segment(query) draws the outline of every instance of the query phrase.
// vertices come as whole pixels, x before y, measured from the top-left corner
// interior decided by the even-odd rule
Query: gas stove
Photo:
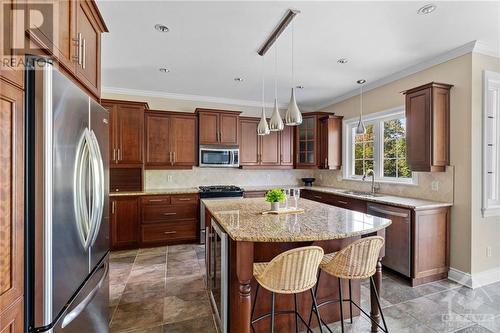
[[[214,198],[235,197],[243,197],[243,189],[237,186],[231,185],[215,185],[211,186],[199,186],[200,192],[200,198]]]

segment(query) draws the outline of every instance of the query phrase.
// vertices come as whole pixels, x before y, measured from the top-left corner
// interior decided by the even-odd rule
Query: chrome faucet
[[[371,169],[367,169],[365,174],[364,174],[362,178],[363,182],[365,180],[367,176],[371,176],[372,177],[371,186],[371,194],[375,195],[375,188],[374,175],[374,171]]]

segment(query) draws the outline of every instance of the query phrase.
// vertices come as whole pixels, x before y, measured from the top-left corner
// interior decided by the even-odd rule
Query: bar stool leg
[[[298,316],[297,299],[297,294],[294,294],[294,303],[295,317],[295,321],[296,333],[299,333]]]
[[[379,296],[377,292],[375,287],[375,283],[372,276],[371,278],[370,276],[370,281],[376,297],[375,296],[377,304],[377,305],[382,319],[385,331],[386,332],[388,332],[386,322],[383,313],[380,303]]]
[[[349,295],[350,317],[350,321],[351,325],[353,323],[352,308],[352,288],[351,281],[349,278],[348,282],[349,286]]]
[[[272,296],[271,311],[271,333],[274,333],[274,329],[275,311],[275,294],[276,293],[272,292]]]
[[[338,277],[339,295],[339,302],[340,310],[341,328],[341,332],[344,333],[344,327],[343,310],[343,303],[342,290],[341,279],[339,278]]]
[[[313,306],[315,310],[319,326],[320,330],[320,333],[323,333],[322,324],[322,322],[320,316],[319,310],[317,306],[316,298],[312,289],[310,289],[310,291],[313,303]]]

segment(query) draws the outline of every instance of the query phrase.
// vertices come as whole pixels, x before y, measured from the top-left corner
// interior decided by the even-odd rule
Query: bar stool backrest
[[[308,246],[289,250],[280,254],[271,260],[263,272],[259,277],[259,281],[263,287],[273,292],[284,294],[288,294],[299,293],[310,289],[316,284],[318,268],[323,256],[324,252],[322,248],[315,246]]]
[[[376,266],[380,255],[380,251],[384,243],[384,239],[379,236],[374,236],[372,237],[363,238],[354,242],[343,249],[336,253],[332,260],[324,267],[321,268],[331,275],[345,279],[365,279],[375,274],[376,270]]]

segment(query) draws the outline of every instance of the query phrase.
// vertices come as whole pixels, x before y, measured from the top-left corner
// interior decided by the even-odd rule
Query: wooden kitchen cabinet
[[[449,165],[450,141],[450,90],[453,85],[431,82],[431,83],[405,91],[406,123],[406,136],[407,158],[408,163],[412,171],[428,172],[433,171],[445,171],[446,166]]]
[[[144,113],[148,108],[147,103],[115,100],[102,100],[101,103],[109,112],[110,126],[110,167],[125,167],[142,166],[143,162],[144,130]]]
[[[145,196],[141,198],[141,210],[142,214],[141,221],[141,246],[157,246],[171,244],[175,244],[198,241],[199,239],[199,194],[176,194],[172,195]]]
[[[137,248],[139,245],[139,220],[140,216],[139,211],[139,201],[137,196],[117,196],[110,198],[111,220],[111,224],[110,228],[111,232],[111,249],[113,250],[133,248]]]
[[[283,131],[270,132],[268,135],[260,136],[257,133],[257,127],[260,119],[252,117],[240,117],[240,166],[243,168],[260,167],[285,168],[293,168],[293,128],[286,126]]]
[[[19,25],[18,21],[20,18],[13,14],[15,9],[19,6],[19,1],[10,1],[8,2],[2,2],[0,7],[0,16],[2,19],[2,29],[1,27],[2,40],[0,43],[0,53],[2,56],[2,61],[0,61],[0,75],[2,79],[17,86],[22,89],[24,86],[24,74],[23,67],[18,65],[24,58],[24,56],[15,51],[14,45],[16,40],[19,40],[19,35],[23,35],[24,31],[14,28]]]
[[[49,24],[44,23],[40,28],[36,27],[27,31],[28,38],[27,42],[32,46],[36,46],[40,51],[30,53],[51,56],[64,71],[68,75],[98,99],[100,95],[101,77],[101,34],[108,31],[94,0],[86,0],[64,1],[50,0],[46,2],[52,4],[50,15],[46,15],[43,19],[53,18]],[[27,3],[26,8],[30,9],[31,4]],[[49,26],[54,29],[46,31]],[[34,2],[33,6],[38,5]]]
[[[10,84],[0,77],[0,206],[2,210],[0,217],[0,332],[23,332],[23,325],[22,299],[24,291],[24,182],[24,114],[23,91],[17,87]]]
[[[199,127],[199,144],[206,145],[239,145],[239,116],[240,112],[222,110],[206,109],[196,108],[196,114],[198,115]]]
[[[332,193],[321,192],[307,189],[303,189],[301,192],[301,197],[311,200],[321,202],[327,204],[333,205],[338,207],[356,211],[366,213],[367,209],[367,205],[366,201],[354,198],[344,196],[336,195]]]
[[[145,167],[151,169],[187,169],[191,168],[197,164],[197,117],[193,114],[188,113],[157,111],[147,111],[145,115]]]
[[[295,167],[301,169],[315,169],[324,167],[324,158],[329,156],[322,156],[321,149],[322,145],[327,144],[327,142],[323,143],[321,139],[321,118],[335,115],[323,112],[312,112],[303,115],[303,121],[301,125],[297,126],[296,130],[295,147]]]
[[[319,167],[323,169],[340,170],[342,163],[342,121],[343,117],[332,115],[319,118],[320,157],[320,162]]]

